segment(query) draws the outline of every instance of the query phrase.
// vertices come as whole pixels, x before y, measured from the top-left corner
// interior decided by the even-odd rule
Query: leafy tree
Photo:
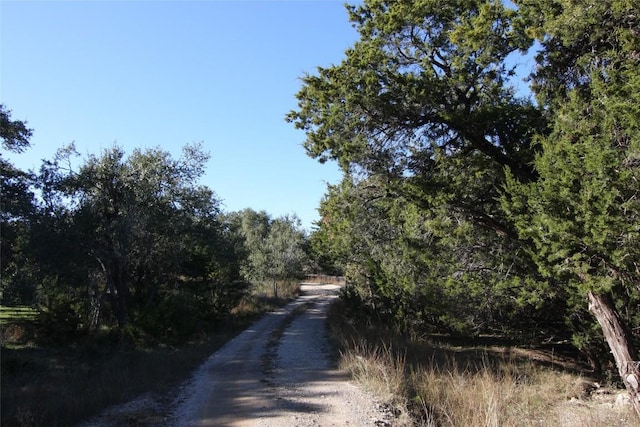
[[[0,275],[0,286],[3,302],[30,304],[34,302],[35,292],[31,278],[34,269],[26,267],[32,264],[28,261],[29,255],[26,249],[28,238],[30,221],[34,213],[35,205],[33,190],[34,178],[32,173],[22,171],[0,156],[0,234],[1,238],[0,259],[1,270]],[[25,122],[11,119],[11,111],[4,106],[0,104],[0,139],[4,150],[20,152],[29,147],[32,130],[27,127]]]
[[[182,159],[173,159],[169,153],[159,149],[135,150],[128,158],[119,146],[106,150],[99,156],[90,156],[76,172],[63,166],[73,152],[72,147],[64,150],[55,160],[44,165],[41,174],[44,203],[41,232],[46,237],[56,237],[47,250],[54,248],[67,259],[63,264],[55,256],[47,269],[49,276],[58,279],[42,292],[54,301],[63,295],[84,308],[81,317],[94,327],[101,318],[113,316],[120,330],[142,327],[158,333],[158,323],[177,330],[178,336],[195,328],[199,318],[211,320],[229,310],[245,288],[240,279],[236,264],[227,252],[231,245],[226,242],[220,222],[218,202],[211,189],[196,185],[208,156],[196,145],[184,147]],[[40,259],[45,263],[46,254],[42,253]]]
[[[341,63],[306,76],[298,96],[299,106],[286,117],[306,133],[305,147],[308,154],[321,160],[336,159],[348,176],[342,190],[348,192],[327,204],[340,203],[340,208],[323,213],[330,238],[340,242],[333,246],[364,272],[366,283],[376,283],[377,295],[388,300],[388,307],[414,306],[410,313],[399,310],[397,315],[410,317],[420,312],[419,306],[429,299],[443,301],[431,317],[452,326],[456,321],[475,329],[497,324],[499,312],[520,312],[506,302],[514,298],[535,308],[546,285],[538,276],[528,254],[520,250],[517,232],[505,217],[498,201],[506,170],[523,182],[533,182],[537,176],[530,164],[534,156],[533,135],[548,133],[545,115],[532,101],[518,96],[512,85],[515,70],[506,60],[531,46],[532,38],[523,29],[518,12],[497,1],[370,1],[348,7],[351,19],[361,36]],[[481,317],[463,319],[465,312],[460,306],[477,303],[486,309]]]
[[[314,223],[312,230],[309,236],[309,255],[311,263],[310,269],[312,273],[317,273],[338,276],[344,276],[344,264],[333,252],[331,238],[324,223],[329,220],[323,218],[321,221]]]
[[[637,357],[619,309],[626,307],[624,318],[637,318],[636,216],[637,96],[639,49],[638,5],[635,1],[574,2],[561,0],[517,1],[517,10],[497,1],[369,0],[347,9],[360,37],[341,63],[305,76],[298,96],[298,108],[286,117],[306,133],[305,147],[309,155],[323,161],[336,160],[347,175],[343,188],[330,190],[322,225],[328,239],[347,243],[344,249],[326,244],[335,255],[342,254],[355,261],[378,297],[394,296],[392,306],[403,307],[402,299],[419,289],[439,292],[454,304],[441,309],[457,319],[456,298],[463,298],[470,304],[497,301],[487,314],[504,313],[505,301],[512,297],[540,310],[559,308],[570,319],[581,309],[572,305],[581,295],[588,298],[618,361],[619,370],[628,386],[639,383],[636,373],[627,369]],[[512,85],[514,57],[531,47],[535,38],[541,45],[530,78],[537,102],[519,97]],[[617,324],[615,332],[603,327]]]
[[[239,255],[241,262],[240,269],[243,276],[250,280],[261,280],[260,273],[264,261],[264,257],[262,248],[269,232],[270,224],[272,220],[270,216],[264,211],[257,212],[252,209],[248,208],[241,211],[226,214],[224,220],[229,228],[236,251]]]
[[[302,230],[300,220],[295,216],[286,216],[278,218],[272,222],[264,247],[267,262],[264,265],[263,275],[274,283],[274,295],[277,296],[277,281],[294,278],[299,278],[304,272],[305,268],[308,263],[308,257],[306,247],[306,233]]]
[[[544,129],[545,124],[538,109],[527,100],[518,98],[509,82],[515,71],[504,62],[508,56],[530,46],[531,40],[512,27],[516,12],[495,1],[456,1],[414,0],[386,1],[373,0],[349,8],[351,20],[360,33],[360,40],[346,52],[346,57],[341,64],[327,68],[318,68],[318,74],[304,77],[304,86],[298,94],[299,108],[288,115],[288,119],[307,132],[305,147],[309,154],[321,160],[336,159],[344,169],[369,174],[381,174],[395,180],[405,176],[427,176],[443,158],[456,153],[476,153],[491,162],[507,167],[526,180],[532,178],[530,140],[531,131]]]
[[[27,128],[26,122],[18,120],[11,120],[11,110],[8,110],[5,105],[0,104],[0,138],[3,149],[20,153],[30,146],[30,139],[32,135],[32,129]]]
[[[306,235],[301,228],[300,220],[295,216],[286,216],[273,219],[264,211],[257,212],[251,209],[246,210],[228,215],[228,220],[239,239],[237,246],[241,248],[239,252],[243,254],[242,270],[245,277],[253,281],[262,282],[269,282],[273,284],[274,293],[277,297],[277,281],[300,277],[308,263]]]
[[[384,320],[388,324],[394,324],[409,332],[450,332],[470,334],[491,333],[535,337],[545,334],[567,333],[561,319],[564,312],[561,294],[552,295],[547,285],[535,275],[529,276],[534,267],[526,253],[510,238],[474,226],[461,215],[452,215],[446,208],[427,210],[405,198],[387,196],[384,184],[371,179],[361,183],[347,176],[339,186],[331,186],[320,208],[323,218],[321,229],[327,238],[326,249],[331,257],[342,260],[351,289],[348,294],[360,314]]]
[[[524,3],[523,8],[531,19],[531,30],[540,33],[544,50],[537,59],[543,65],[534,77],[539,100],[555,116],[552,134],[536,139],[541,149],[534,162],[540,179],[534,183],[524,184],[511,178],[508,182],[504,206],[512,215],[522,238],[534,243],[536,261],[545,275],[558,277],[589,301],[589,307],[597,319],[617,365],[620,376],[631,395],[635,409],[640,416],[640,375],[637,364],[638,354],[627,322],[640,322],[638,307],[640,278],[636,261],[640,255],[640,205],[638,201],[638,180],[640,176],[640,52],[638,6],[637,2],[614,1],[578,3],[554,0],[536,5]]]

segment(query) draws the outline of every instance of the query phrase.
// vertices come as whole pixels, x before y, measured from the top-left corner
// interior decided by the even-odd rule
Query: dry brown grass
[[[629,405],[618,407],[614,404],[616,393],[594,393],[593,381],[580,373],[582,366],[566,356],[547,351],[511,348],[502,346],[456,346],[440,342],[416,342],[396,335],[385,329],[368,329],[355,327],[343,318],[339,307],[330,313],[330,323],[333,336],[339,341],[342,348],[341,366],[366,388],[393,407],[400,416],[394,426],[506,426],[563,426],[567,427],[632,426],[640,425]]]
[[[257,298],[263,302],[265,301],[274,300],[279,303],[285,302],[294,299],[298,296],[300,288],[300,283],[296,280],[282,280],[277,282],[277,295],[276,295],[273,282],[261,282],[253,284],[251,290],[249,297]]]
[[[406,367],[406,362],[403,357],[384,347],[372,347],[363,342],[355,344],[348,350],[341,355],[340,367],[346,370],[361,384],[385,401],[400,405],[402,401],[396,399],[401,396],[406,393],[407,379],[405,375]]]
[[[415,399],[419,401],[422,407],[422,415],[425,420],[438,421],[437,425],[456,426],[511,426],[534,425],[559,425],[553,420],[547,417],[553,413],[552,409],[558,402],[581,396],[584,390],[584,380],[571,374],[554,372],[538,367],[534,364],[523,365],[506,361],[501,363],[497,370],[489,366],[474,367],[467,369],[458,369],[454,358],[448,368],[433,365],[419,368],[412,376],[411,381],[415,388]]]

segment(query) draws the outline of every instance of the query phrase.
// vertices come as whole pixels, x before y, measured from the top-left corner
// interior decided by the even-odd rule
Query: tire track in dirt
[[[332,366],[330,354],[332,349],[326,333],[325,321],[328,308],[336,294],[337,286],[303,284],[301,297],[281,310],[268,314],[213,355],[197,371],[178,399],[172,418],[176,427],[197,426],[269,427],[316,426],[372,426],[382,418],[373,399],[350,382],[343,373]]]

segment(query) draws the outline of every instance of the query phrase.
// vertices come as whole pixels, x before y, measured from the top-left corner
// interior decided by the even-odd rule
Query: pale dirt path
[[[344,373],[332,366],[331,347],[325,328],[326,312],[340,287],[333,285],[302,284],[302,296],[282,309],[266,315],[211,356],[173,396],[158,396],[144,395],[129,403],[112,407],[93,419],[81,424],[80,427],[119,427],[124,425],[186,427],[212,426],[226,427],[384,426],[388,426],[390,414],[378,409],[375,399],[349,381]]]
[[[331,347],[327,337],[325,325],[326,313],[338,287],[330,285],[307,285],[302,286],[303,296],[280,311],[268,314],[213,355],[196,373],[193,379],[185,389],[171,417],[175,427],[192,426],[282,427],[307,426],[380,426],[384,417],[377,408],[373,398],[348,381],[344,374],[331,365]]]

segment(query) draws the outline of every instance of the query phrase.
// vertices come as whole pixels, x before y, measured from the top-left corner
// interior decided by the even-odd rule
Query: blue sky
[[[1,1],[0,6],[0,102],[13,111],[12,119],[26,120],[33,130],[32,147],[25,153],[7,156],[22,169],[36,169],[60,147],[74,141],[80,154],[96,154],[116,143],[130,152],[133,148],[161,147],[178,156],[183,145],[201,141],[212,156],[202,183],[215,191],[227,212],[249,207],[279,216],[296,212],[307,229],[318,219],[317,208],[328,183],[337,183],[341,176],[336,164],[321,165],[306,155],[301,145],[305,135],[283,120],[286,113],[296,107],[295,93],[301,88],[300,78],[318,67],[339,63],[358,35],[349,22],[343,0],[235,1]]]

